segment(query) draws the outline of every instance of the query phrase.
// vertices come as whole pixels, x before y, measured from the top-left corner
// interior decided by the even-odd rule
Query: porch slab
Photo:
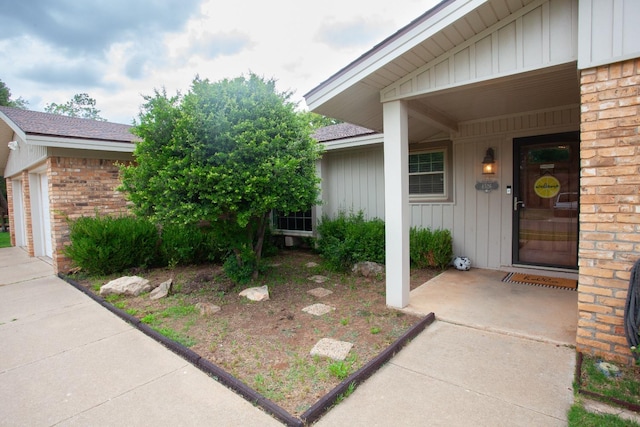
[[[449,269],[411,292],[409,305],[402,311],[423,315],[433,312],[439,320],[460,325],[564,345],[576,345],[576,339],[578,314],[577,309],[578,295],[576,291],[502,282],[502,278],[508,273],[503,271],[482,269],[473,269],[469,271],[461,271]]]

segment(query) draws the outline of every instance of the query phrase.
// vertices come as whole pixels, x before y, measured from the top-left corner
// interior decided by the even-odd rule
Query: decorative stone
[[[169,293],[170,293],[173,281],[174,280],[170,279],[161,283],[159,286],[152,290],[150,294],[150,298],[151,300],[155,300],[166,297]]]
[[[375,276],[379,274],[384,274],[385,270],[384,265],[369,261],[366,261],[357,263],[353,266],[352,271],[354,274],[358,274],[365,277]]]
[[[323,283],[330,279],[329,278],[325,276],[319,275],[315,275],[307,278],[307,279],[316,283]]]
[[[100,295],[105,296],[113,294],[131,296],[137,296],[143,293],[151,290],[151,286],[148,280],[138,276],[125,276],[111,281],[104,285],[100,289]]]
[[[608,362],[601,361],[596,364],[597,369],[602,372],[605,376],[610,377],[616,377],[620,375],[620,368],[613,364]]]
[[[220,307],[211,303],[202,302],[198,302],[200,303],[195,304],[195,308],[199,310],[201,316],[213,315],[214,314],[220,311],[221,309]]]
[[[253,301],[262,301],[269,300],[269,293],[268,288],[265,284],[265,286],[250,288],[243,290],[239,295]]]
[[[316,316],[320,316],[335,310],[335,308],[327,305],[318,303],[319,304],[314,304],[306,307],[302,309],[302,311]]]
[[[333,293],[332,291],[321,287],[319,287],[307,291],[307,293],[308,293],[318,298],[322,298],[329,295]]]
[[[313,268],[318,266],[319,264],[316,263],[311,261],[311,262],[306,263],[305,266],[308,268]]]
[[[319,356],[328,357],[335,360],[345,360],[353,345],[352,343],[327,338],[323,338],[316,343],[316,344],[310,351],[310,356]]]

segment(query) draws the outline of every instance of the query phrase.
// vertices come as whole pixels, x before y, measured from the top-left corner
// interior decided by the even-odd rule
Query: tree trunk
[[[261,259],[262,250],[264,242],[264,238],[269,217],[270,212],[266,212],[259,220],[257,232],[257,240],[255,246],[254,245],[255,263],[254,270],[252,276],[253,281],[258,278],[259,270],[259,266]]]

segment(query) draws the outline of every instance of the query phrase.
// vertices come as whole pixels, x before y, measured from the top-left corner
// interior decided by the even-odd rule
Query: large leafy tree
[[[100,111],[96,107],[96,100],[92,98],[86,93],[80,93],[74,95],[71,100],[64,104],[51,103],[46,105],[44,110],[48,113],[58,114],[67,116],[91,119],[101,121],[107,121],[99,115]]]
[[[6,106],[24,109],[26,109],[28,102],[21,97],[17,99],[11,99],[11,92],[4,82],[0,80],[0,106]]]
[[[254,279],[258,274],[265,233],[270,221],[270,211],[277,210],[287,213],[305,210],[317,202],[319,181],[315,172],[315,162],[321,153],[319,147],[310,136],[311,128],[302,116],[297,113],[288,93],[277,93],[274,81],[252,75],[214,82],[195,78],[187,95],[168,96],[164,90],[146,97],[134,132],[141,138],[135,149],[136,163],[123,168],[123,186],[138,213],[162,223],[175,222],[186,224],[206,220],[217,228],[217,234],[233,252],[232,259],[238,267],[249,268]]]

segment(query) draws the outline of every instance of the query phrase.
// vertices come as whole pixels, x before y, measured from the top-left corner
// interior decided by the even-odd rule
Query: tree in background
[[[142,139],[135,151],[136,164],[123,167],[123,185],[138,214],[149,217],[161,223],[174,222],[185,224],[206,220],[216,228],[217,235],[233,253],[225,263],[225,271],[243,272],[237,276],[258,276],[265,232],[269,226],[272,209],[287,213],[305,210],[317,203],[319,181],[315,171],[315,161],[319,158],[320,148],[310,136],[311,129],[304,116],[297,113],[288,93],[276,93],[275,82],[250,74],[248,78],[242,77],[213,83],[196,78],[185,96],[168,97],[164,91],[146,97],[134,132]]]
[[[64,104],[51,103],[45,106],[44,112],[74,117],[84,118],[102,121],[107,121],[99,115],[100,111],[96,107],[96,100],[92,98],[86,93],[80,93],[73,96],[71,100]]]
[[[303,118],[309,125],[314,130],[324,127],[337,124],[342,123],[342,122],[336,119],[331,118],[312,112],[308,111],[304,111],[299,113]]]
[[[6,106],[18,108],[22,109],[26,109],[28,102],[21,97],[15,100],[11,100],[11,94],[10,90],[2,80],[0,80],[0,106]]]

